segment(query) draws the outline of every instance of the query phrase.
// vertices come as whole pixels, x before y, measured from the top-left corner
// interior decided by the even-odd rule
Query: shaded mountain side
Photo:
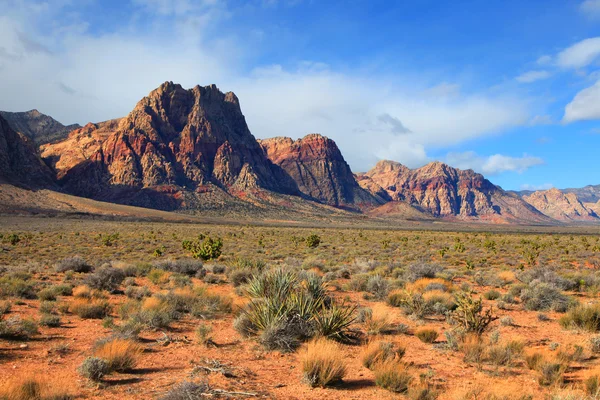
[[[563,193],[571,193],[575,194],[580,201],[584,203],[596,203],[600,201],[600,185],[589,185],[582,188],[570,188],[562,190]]]
[[[353,174],[334,141],[324,136],[317,134],[309,134],[303,138],[296,140],[286,137],[277,137],[259,141],[267,156],[273,163],[281,167],[296,183],[300,191],[310,197],[328,205],[357,209],[374,207],[380,205],[384,202],[359,186]]]
[[[517,195],[506,192],[472,170],[460,170],[439,162],[434,162],[417,169],[412,170],[396,162],[383,160],[379,162],[374,168],[364,174],[380,187],[384,189],[393,200],[405,202],[426,211],[435,217],[454,218],[466,220],[481,220],[498,223],[520,222],[527,223],[551,223],[555,221],[541,213]],[[365,186],[377,187],[365,182]]]
[[[120,200],[126,192],[128,198],[135,198],[132,193],[146,189],[158,188],[155,192],[161,192],[163,187],[174,186],[191,192],[202,191],[207,187],[215,186],[228,193],[260,189],[289,194],[299,194],[296,184],[282,169],[269,161],[248,128],[237,98],[232,92],[223,93],[214,85],[203,87],[197,86],[188,90],[170,82],[166,82],[140,101],[129,115],[121,120],[116,131],[109,134],[98,149],[89,156],[72,159],[72,163],[55,163],[60,169],[60,182],[68,192],[88,197]],[[160,202],[157,207],[164,208]]]
[[[80,125],[76,124],[65,126],[51,117],[41,113],[36,109],[25,112],[12,112],[0,111],[0,115],[7,120],[10,126],[16,131],[21,133],[27,137],[37,146],[62,140],[67,137],[70,132],[75,129],[80,128]]]
[[[587,207],[580,201],[575,193],[564,193],[556,188],[544,191],[538,191],[527,196],[523,196],[523,199],[543,213],[557,220],[565,222],[573,222],[577,221],[586,222],[599,222],[600,219],[595,211]]]
[[[54,175],[39,157],[34,147],[26,136],[13,130],[4,118],[0,115],[0,181],[33,188],[44,187],[50,187],[54,185]]]

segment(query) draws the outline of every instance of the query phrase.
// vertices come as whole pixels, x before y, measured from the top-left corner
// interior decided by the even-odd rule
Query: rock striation
[[[461,219],[477,219],[488,220],[492,222],[514,222],[545,223],[553,221],[517,196],[507,192],[496,186],[479,174],[471,170],[462,170],[454,168],[440,162],[433,162],[417,169],[410,169],[396,162],[384,160],[379,162],[376,166],[364,175],[377,185],[385,190],[393,201],[400,201],[405,202],[436,217],[457,217]]]
[[[302,193],[325,204],[346,208],[371,208],[386,202],[361,187],[357,182],[349,166],[344,159],[339,149],[334,141],[320,134],[310,134],[296,141],[288,137],[277,137],[258,141],[268,158],[275,164],[281,167],[295,182]]]
[[[579,199],[575,193],[563,193],[561,190],[553,189],[542,191],[536,191],[529,195],[523,196],[524,200],[543,213],[557,220],[565,222],[584,221],[592,222],[600,220],[600,218],[595,211],[585,206]]]

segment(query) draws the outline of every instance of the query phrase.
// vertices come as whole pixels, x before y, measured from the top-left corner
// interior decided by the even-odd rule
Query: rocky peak
[[[277,137],[259,141],[267,156],[274,164],[278,165],[289,174],[296,183],[301,192],[323,203],[339,207],[361,208],[381,204],[381,201],[359,186],[355,178],[335,142],[325,136],[318,134],[310,134],[295,141],[288,137]]]
[[[565,193],[555,188],[543,191],[536,191],[529,195],[523,196],[524,200],[545,214],[557,220],[566,222],[575,221],[598,221],[600,218],[593,209],[585,206],[579,199],[575,193]]]
[[[156,187],[162,185],[173,185],[193,190],[202,185],[215,185],[226,191],[233,190],[267,189],[283,193],[297,193],[297,186],[284,172],[269,161],[248,128],[237,98],[233,93],[222,93],[215,85],[197,86],[188,90],[172,82],[166,82],[140,100],[131,113],[120,122],[118,129],[105,140],[100,149],[86,161],[77,166],[71,166],[64,175],[64,183],[68,186],[74,182],[77,193],[89,196],[99,192],[103,186],[137,189]],[[78,177],[82,174],[96,181],[86,188],[81,188]]]
[[[70,131],[81,127],[77,124],[66,126],[48,116],[43,114],[36,109],[25,112],[10,112],[0,111],[0,115],[7,120],[11,128],[27,137],[36,145],[40,145],[59,141],[67,137]]]
[[[16,184],[32,187],[45,187],[53,185],[53,174],[38,156],[33,146],[27,137],[15,131],[9,124],[7,120],[0,116],[0,181],[4,181]]]

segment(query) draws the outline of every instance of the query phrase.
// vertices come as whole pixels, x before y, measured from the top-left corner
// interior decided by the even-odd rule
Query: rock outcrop
[[[259,141],[267,156],[273,163],[281,167],[296,183],[302,193],[325,204],[345,208],[371,208],[384,202],[360,187],[335,142],[327,137],[317,134],[309,134],[303,138],[296,140],[286,137],[277,137]]]
[[[548,223],[553,221],[538,211],[515,194],[509,193],[494,185],[480,174],[470,170],[460,170],[439,162],[434,162],[417,169],[412,170],[396,162],[390,161],[380,161],[374,168],[365,174],[376,184],[383,188],[393,200],[405,202],[431,214],[435,217],[455,217],[467,220],[487,220],[491,222],[513,222]]]
[[[28,138],[14,130],[4,118],[0,115],[0,181],[2,181],[31,188],[46,187],[53,185],[53,173],[43,162],[39,157],[34,147],[30,142]]]
[[[214,85],[203,87],[197,86],[188,90],[171,82],[166,82],[138,103],[132,112],[118,123],[118,129],[107,137],[96,151],[83,161],[73,165],[60,165],[61,184],[71,193],[88,197],[111,198],[111,193],[120,198],[124,191],[137,191],[154,188],[161,193],[174,193],[182,189],[189,191],[202,191],[209,185],[229,193],[247,192],[256,189],[264,189],[280,193],[297,194],[298,190],[296,185],[283,170],[269,161],[258,143],[249,131],[237,97],[231,92],[223,93]],[[144,201],[148,201],[148,195],[143,195]]]
[[[26,136],[37,146],[48,143],[52,143],[66,138],[71,131],[81,127],[77,124],[65,126],[51,117],[41,113],[36,109],[25,112],[10,112],[0,111],[0,115],[6,119],[11,127],[16,131]]]
[[[529,195],[523,197],[524,200],[546,215],[560,221],[566,222],[585,221],[592,222],[600,220],[596,212],[586,206],[580,201],[575,193],[564,193],[557,189],[551,189],[543,191],[536,191]]]

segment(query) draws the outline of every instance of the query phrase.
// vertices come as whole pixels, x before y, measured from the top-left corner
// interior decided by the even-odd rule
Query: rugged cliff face
[[[77,124],[65,126],[51,117],[41,113],[36,109],[25,112],[10,112],[0,111],[0,115],[6,119],[11,127],[16,131],[26,136],[37,146],[62,140],[73,130],[81,127]]]
[[[583,221],[587,221],[591,222],[600,220],[596,212],[586,206],[580,201],[575,193],[564,193],[556,188],[544,191],[537,191],[527,196],[523,196],[523,199],[543,213],[553,218],[564,222]]]
[[[287,137],[278,137],[259,141],[267,156],[273,163],[281,167],[296,183],[301,192],[323,203],[337,207],[360,208],[371,208],[384,202],[359,186],[353,174],[334,141],[324,136],[317,134],[311,134],[295,141]]]
[[[189,90],[183,89],[180,85],[166,82],[140,101],[129,115],[119,122],[117,130],[106,138],[95,152],[84,160],[73,165],[60,165],[61,181],[69,192],[86,196],[106,195],[106,191],[138,190],[152,188],[171,191],[183,188],[189,191],[202,191],[204,186],[213,185],[229,192],[262,189],[291,194],[298,193],[296,185],[281,169],[270,162],[248,129],[237,98],[233,93],[223,93],[214,85],[203,87],[197,86]]]
[[[10,127],[9,123],[4,118],[0,116],[0,181],[8,182],[14,184],[33,188],[53,186],[53,173],[42,161],[38,156],[33,146],[27,138]]]
[[[458,217],[462,219],[483,219],[498,222],[510,222],[514,221],[533,222],[550,222],[551,220],[514,194],[509,193],[494,185],[482,176],[471,170],[460,170],[439,162],[434,162],[417,169],[413,170],[393,161],[380,161],[374,168],[365,174],[373,182],[383,188],[393,200],[406,202],[437,217]]]

